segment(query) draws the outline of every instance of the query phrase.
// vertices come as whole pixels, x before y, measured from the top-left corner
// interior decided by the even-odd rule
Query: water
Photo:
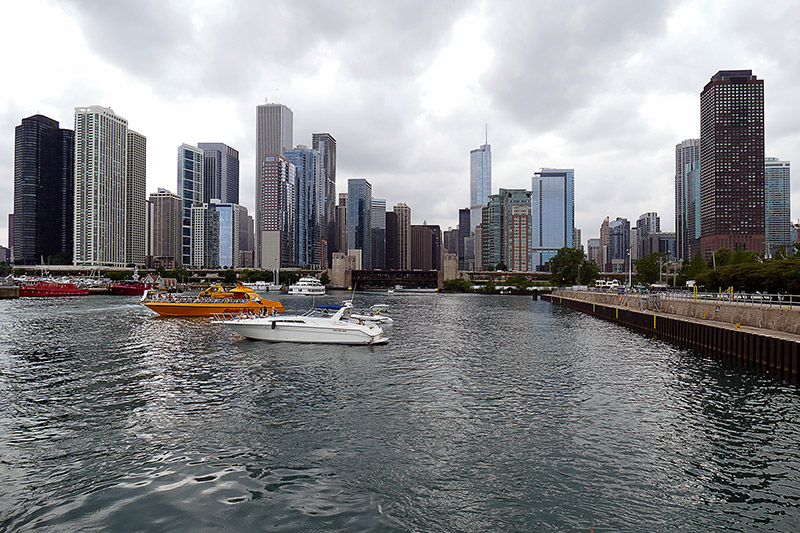
[[[227,530],[342,531],[589,531],[774,531],[800,530],[800,402],[797,385],[648,338],[591,317],[523,297],[462,295],[356,295],[356,304],[391,303],[395,324],[387,328],[390,344],[376,348],[274,344],[244,340],[205,319],[162,319],[138,304],[135,297],[98,296],[52,300],[0,300],[0,530],[116,531]],[[283,297],[285,307],[298,310],[310,304],[308,297]],[[334,303],[350,295],[318,297],[316,303]]]

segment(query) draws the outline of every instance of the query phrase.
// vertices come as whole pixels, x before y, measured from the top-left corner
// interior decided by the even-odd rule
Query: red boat
[[[144,291],[150,289],[152,284],[135,281],[126,282],[115,283],[110,286],[111,294],[120,295],[142,295]]]
[[[89,295],[89,288],[77,288],[74,284],[48,281],[39,281],[39,282],[21,285],[19,291],[19,297],[52,297],[75,296]]]

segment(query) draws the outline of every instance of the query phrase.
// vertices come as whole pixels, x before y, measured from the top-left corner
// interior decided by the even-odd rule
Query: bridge
[[[364,282],[381,282],[390,284],[397,283],[413,283],[434,286],[438,286],[439,275],[439,271],[434,270],[352,270],[352,280],[353,284]]]

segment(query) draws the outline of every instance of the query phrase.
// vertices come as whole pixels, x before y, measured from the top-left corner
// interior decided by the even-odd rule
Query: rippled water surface
[[[797,385],[648,338],[606,322],[523,297],[356,294],[356,303],[390,302],[395,324],[387,328],[390,344],[378,348],[274,344],[245,340],[206,319],[162,319],[138,304],[135,297],[98,296],[49,300],[0,300],[0,530],[119,531],[167,530],[514,531],[695,531],[800,531],[800,402]],[[300,310],[311,303],[306,297],[283,297],[286,308]],[[341,294],[318,298],[316,303],[334,303],[348,296]]]

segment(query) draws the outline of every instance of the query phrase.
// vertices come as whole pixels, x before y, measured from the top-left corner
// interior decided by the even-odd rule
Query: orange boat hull
[[[258,302],[250,301],[240,303],[224,302],[215,303],[213,302],[199,303],[175,302],[162,301],[154,302],[144,302],[145,306],[162,316],[189,317],[209,317],[213,314],[226,313],[238,313],[242,311],[256,313],[260,312],[263,308],[268,313],[273,307],[278,314],[284,311],[282,304],[278,301],[274,301],[264,300],[264,305],[259,304]]]

